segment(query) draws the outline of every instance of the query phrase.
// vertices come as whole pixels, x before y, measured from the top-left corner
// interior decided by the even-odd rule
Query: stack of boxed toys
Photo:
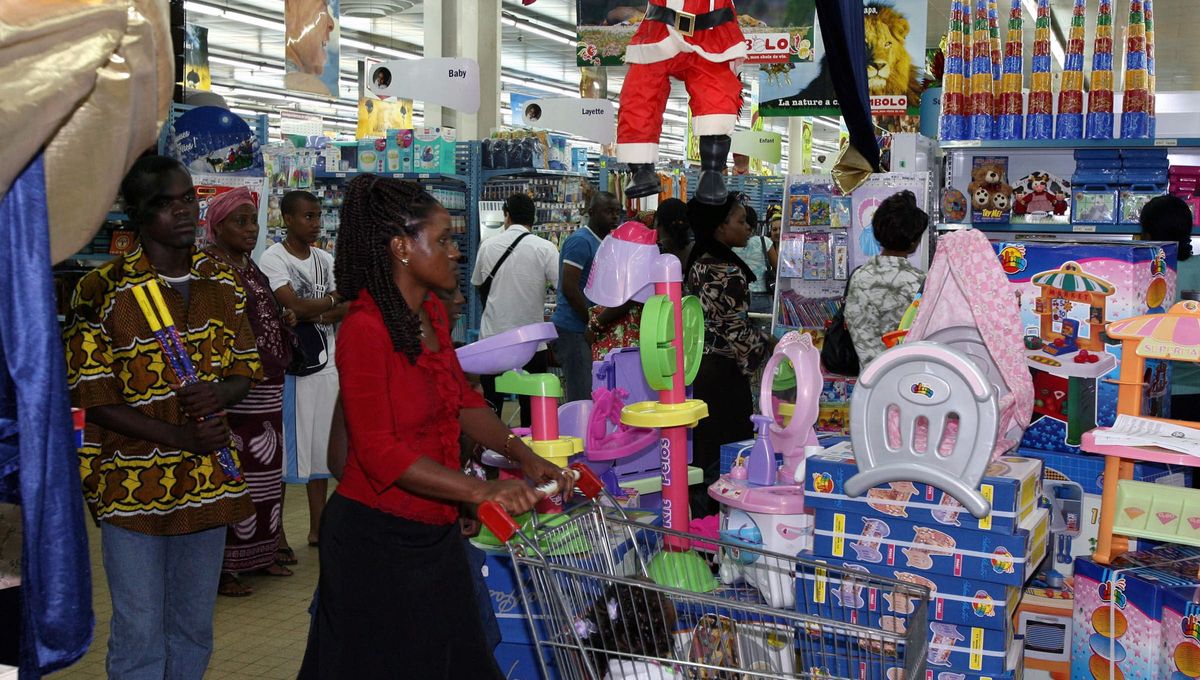
[[[954,498],[929,485],[898,481],[873,489],[859,498],[848,497],[843,484],[858,471],[845,446],[807,459],[805,504],[814,511],[815,528],[813,558],[841,568],[860,571],[929,587],[927,678],[1014,680],[1022,676],[1023,640],[1015,634],[1014,617],[1024,586],[1047,552],[1048,511],[1039,506],[1042,462],[1013,456],[992,462],[979,488],[992,505],[991,513],[982,519],[973,518]],[[876,593],[833,587],[834,596],[860,611],[862,620],[884,626],[906,626],[911,607]]]
[[[1175,545],[1163,545],[1153,549],[1125,554],[1108,566],[1099,565],[1089,558],[1079,558],[1075,565],[1075,603],[1070,654],[1072,679],[1119,678],[1126,680],[1182,680],[1200,677],[1200,606],[1194,602],[1200,582],[1200,549]]]

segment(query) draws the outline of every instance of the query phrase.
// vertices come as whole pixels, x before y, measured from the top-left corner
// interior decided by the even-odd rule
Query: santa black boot
[[[699,147],[701,162],[701,171],[696,192],[693,197],[701,203],[712,205],[723,205],[727,199],[728,193],[722,172],[726,169],[732,139],[727,135],[706,135],[699,138]]]
[[[632,177],[625,189],[625,197],[630,198],[639,198],[660,193],[661,189],[661,184],[653,163],[630,163],[629,168],[632,173]]]

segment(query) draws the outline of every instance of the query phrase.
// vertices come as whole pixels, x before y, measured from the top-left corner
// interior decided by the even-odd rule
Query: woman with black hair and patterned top
[[[695,201],[688,202],[688,217],[695,239],[684,270],[685,287],[702,301],[705,322],[705,342],[704,353],[693,387],[695,398],[707,402],[710,416],[701,420],[693,432],[693,462],[704,470],[704,484],[693,488],[691,499],[693,517],[713,515],[718,508],[707,493],[707,487],[718,479],[720,445],[754,436],[750,418],[753,412],[750,378],[768,356],[774,340],[750,320],[748,313],[751,299],[750,286],[757,277],[733,249],[746,246],[751,234],[740,194],[731,193],[723,205],[714,206]]]
[[[522,481],[485,481],[461,474],[459,432],[519,463],[531,482],[564,481],[562,470],[538,456],[508,430],[466,380],[452,347],[446,310],[433,291],[456,286],[459,250],[451,234],[450,215],[435,199],[414,183],[365,175],[347,185],[336,251],[337,291],[352,304],[344,320],[337,349],[341,395],[348,440],[348,454],[340,484],[325,510],[321,528],[320,573],[317,614],[300,674],[303,679],[446,678],[503,678],[486,644],[458,522],[460,505],[496,501],[514,515],[529,510],[539,499],[531,485]]]

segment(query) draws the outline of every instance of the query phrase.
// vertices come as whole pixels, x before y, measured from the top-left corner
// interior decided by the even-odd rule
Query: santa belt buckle
[[[696,19],[696,15],[694,14],[682,11],[677,11],[675,17],[674,26],[683,36],[692,37],[695,31]],[[687,26],[686,30],[683,26],[685,22]]]

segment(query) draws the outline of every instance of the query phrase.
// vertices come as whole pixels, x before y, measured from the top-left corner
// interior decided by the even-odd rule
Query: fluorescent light
[[[521,31],[547,38],[565,45],[574,46],[577,41],[573,38],[568,38],[563,34],[538,27],[526,21],[517,21],[507,17],[502,17],[502,24],[508,26],[513,27]]]
[[[242,60],[229,58],[214,54],[210,54],[209,61],[213,63],[228,65],[236,68],[247,69],[263,73],[278,75],[284,75],[284,68],[262,64],[258,64]]]
[[[501,75],[501,82],[550,92],[567,96],[578,96],[578,91],[561,86],[547,84],[530,79],[525,79],[507,75]]]
[[[187,0],[184,4],[184,11],[222,18],[245,24],[277,31],[283,33],[286,29],[282,22],[267,19],[254,15],[204,4]]]
[[[417,59],[421,56],[414,53],[408,52],[371,44],[357,39],[342,37],[340,41],[342,45],[359,48],[366,51],[407,59]]]

